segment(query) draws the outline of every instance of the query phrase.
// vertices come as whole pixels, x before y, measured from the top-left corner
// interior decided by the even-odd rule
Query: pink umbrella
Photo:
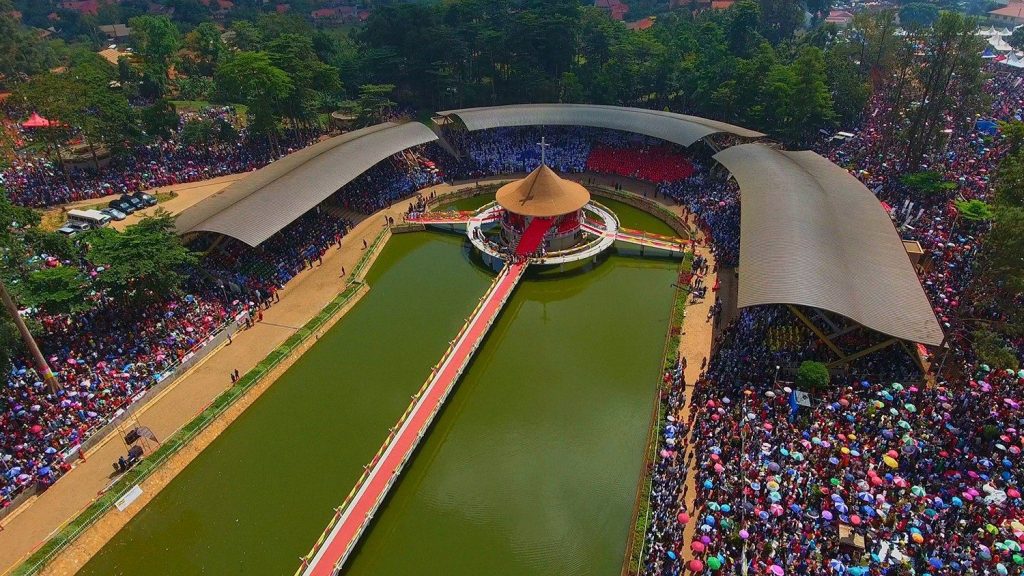
[[[682,524],[686,524],[690,521],[690,517],[687,512],[682,512],[677,516],[677,520]]]
[[[692,572],[697,573],[701,572],[704,567],[704,563],[697,559],[693,559],[688,562],[688,567]]]
[[[784,576],[784,571],[782,567],[776,564],[774,564],[768,567],[768,572],[776,576]]]
[[[692,551],[699,554],[705,552],[705,545],[699,541],[693,541],[690,546]]]

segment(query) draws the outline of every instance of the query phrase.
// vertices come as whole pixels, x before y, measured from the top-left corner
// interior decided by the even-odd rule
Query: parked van
[[[67,216],[70,221],[84,222],[95,228],[98,228],[106,225],[111,221],[111,217],[96,210],[73,210],[68,211]]]

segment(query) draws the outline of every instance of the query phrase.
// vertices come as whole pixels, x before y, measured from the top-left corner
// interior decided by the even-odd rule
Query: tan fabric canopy
[[[571,104],[527,104],[442,111],[440,116],[458,116],[470,131],[511,126],[547,126],[568,125],[610,129],[646,135],[685,146],[689,146],[698,140],[715,133],[727,133],[746,138],[763,138],[763,133],[725,123],[693,116],[646,109],[599,105]]]
[[[741,187],[741,214],[738,306],[743,307],[770,304],[802,305],[835,312],[869,328],[900,339],[935,346],[941,344],[944,336],[900,237],[878,199],[861,182],[844,169],[810,151],[784,152],[759,144],[744,144],[719,152],[713,157],[730,170]]]
[[[542,164],[525,178],[502,186],[496,193],[496,200],[503,208],[513,213],[533,217],[553,217],[576,212],[590,201],[590,193],[582,185],[559,177],[552,169]]]
[[[255,247],[313,208],[339,189],[382,160],[407,148],[437,140],[437,135],[429,128],[417,121],[402,124],[385,123],[358,130],[326,140],[281,158],[184,211],[178,216],[176,226],[179,234],[194,232],[213,232],[230,236]]]

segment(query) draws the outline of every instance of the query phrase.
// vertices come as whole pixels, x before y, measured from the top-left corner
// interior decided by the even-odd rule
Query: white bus
[[[96,210],[72,210],[68,211],[67,216],[70,221],[86,223],[95,228],[103,227],[109,223],[112,218]]]

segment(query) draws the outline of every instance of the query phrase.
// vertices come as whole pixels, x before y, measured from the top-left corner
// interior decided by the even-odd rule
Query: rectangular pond
[[[613,257],[586,272],[549,278],[530,276],[524,279],[351,561],[348,574],[617,574],[620,568],[650,412],[656,389],[676,263]],[[88,575],[291,574],[384,438],[489,283],[492,276],[470,263],[462,238],[440,234],[412,234],[393,237],[370,273],[371,291],[82,569]]]

